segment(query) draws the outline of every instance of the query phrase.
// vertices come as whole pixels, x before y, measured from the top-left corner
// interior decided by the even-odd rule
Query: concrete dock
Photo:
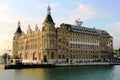
[[[18,69],[31,68],[46,68],[55,67],[55,65],[53,64],[22,64],[18,65],[8,64],[9,65],[5,64],[7,65],[1,64],[0,67],[0,69]]]
[[[52,64],[46,63],[42,63],[40,64],[16,64],[18,65],[12,64],[0,64],[0,69],[18,69],[31,68],[45,68],[58,67],[72,67],[85,66],[109,66],[116,65],[120,65],[120,63],[86,63],[74,64],[66,63],[58,64],[60,63]]]

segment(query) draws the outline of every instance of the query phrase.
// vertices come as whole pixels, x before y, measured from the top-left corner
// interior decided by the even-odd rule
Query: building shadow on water
[[[82,66],[78,67],[62,67],[46,68],[37,68],[31,69],[33,68],[29,69],[21,69],[6,71],[9,72],[10,72],[8,77],[5,77],[4,80],[119,80],[120,77],[119,76],[117,70],[120,70],[120,66],[116,67],[118,66]],[[117,73],[117,77],[116,75]]]

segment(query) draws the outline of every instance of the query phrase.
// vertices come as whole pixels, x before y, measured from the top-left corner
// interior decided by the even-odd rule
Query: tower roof
[[[20,33],[21,35],[22,31],[20,27],[20,21],[18,21],[18,27],[16,31],[16,33]]]
[[[48,4],[47,11],[47,15],[43,23],[54,23],[54,22],[51,16],[51,9],[49,5]]]
[[[94,28],[90,28],[82,26],[81,27],[74,25],[68,24],[62,23],[64,24],[60,24],[63,25],[68,28],[66,29],[71,32],[83,34],[96,35],[100,35],[102,32],[102,35],[109,37],[111,37],[112,39],[112,37],[107,31],[103,30],[96,29]]]
[[[45,17],[44,23],[54,23],[54,22],[50,14],[47,14],[46,19]]]
[[[16,33],[22,33],[22,31],[20,27],[18,27],[16,31]]]

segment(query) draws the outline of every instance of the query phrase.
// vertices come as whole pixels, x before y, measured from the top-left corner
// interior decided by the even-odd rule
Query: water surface
[[[120,66],[83,66],[79,67],[65,67],[49,68],[43,68],[27,69],[16,69],[0,70],[0,80],[120,80]]]

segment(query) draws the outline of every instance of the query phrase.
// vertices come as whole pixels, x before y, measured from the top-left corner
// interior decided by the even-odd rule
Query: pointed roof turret
[[[36,23],[35,27],[35,31],[38,31],[39,29]]]
[[[48,4],[47,11],[47,15],[43,23],[54,23],[54,22],[51,16],[51,9],[49,5]]]
[[[31,30],[30,24],[28,25],[27,34],[33,33],[32,32],[32,28]]]
[[[26,30],[31,30],[30,24],[28,24],[28,29]]]
[[[22,32],[20,25],[20,21],[18,21],[18,27],[16,31],[16,33],[17,33],[21,34]]]

